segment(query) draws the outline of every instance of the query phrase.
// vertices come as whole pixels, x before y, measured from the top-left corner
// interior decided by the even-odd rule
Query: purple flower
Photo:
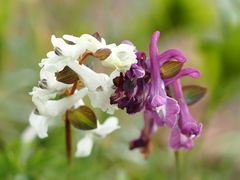
[[[117,104],[119,108],[126,109],[127,113],[131,114],[143,111],[144,115],[144,127],[141,132],[140,137],[132,141],[129,146],[130,149],[140,148],[142,153],[147,157],[151,150],[151,139],[156,130],[157,127],[161,127],[166,124],[171,129],[171,133],[169,141],[170,147],[177,151],[181,146],[189,150],[193,145],[193,140],[198,137],[201,131],[202,125],[197,123],[190,114],[188,107],[184,99],[179,78],[187,75],[197,79],[200,75],[198,70],[190,68],[183,68],[176,76],[163,80],[160,73],[160,69],[163,64],[174,59],[181,63],[185,63],[186,59],[182,52],[175,49],[171,49],[159,54],[158,51],[157,44],[160,32],[156,31],[152,36],[149,47],[149,57],[143,52],[136,51],[137,63],[132,65],[129,70],[114,79],[114,84],[116,88],[114,93],[110,99],[112,104]],[[170,97],[166,92],[166,87],[168,87],[173,85],[174,92],[176,97]]]
[[[116,88],[115,92],[110,98],[110,103],[113,104],[117,104],[119,108],[123,109],[126,108],[127,113],[132,114],[140,111],[144,108],[146,99],[148,93],[149,85],[148,80],[149,82],[149,73],[147,69],[145,69],[146,67],[145,61],[146,57],[145,53],[140,52],[136,52],[138,62],[137,63],[132,65],[131,67],[125,74],[121,73],[120,76],[116,77],[113,81]]]
[[[202,124],[198,123],[191,115],[189,111],[188,107],[184,99],[183,93],[180,81],[179,79],[172,84],[174,93],[180,107],[180,111],[179,118],[177,122],[174,126],[171,133],[169,143],[172,148],[176,150],[177,150],[181,147],[183,147],[186,149],[191,149],[193,145],[193,140],[197,138],[200,135],[202,127]]]

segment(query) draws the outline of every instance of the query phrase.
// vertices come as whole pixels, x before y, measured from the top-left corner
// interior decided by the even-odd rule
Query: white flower
[[[85,137],[81,139],[77,144],[77,150],[75,154],[76,157],[86,157],[90,155],[91,153],[91,151],[93,146],[93,142],[92,135],[90,134],[88,134],[84,136]]]
[[[54,64],[48,64],[44,65],[40,71],[40,77],[41,81],[45,80],[46,85],[46,89],[52,90],[55,91],[60,91],[71,87],[73,85],[63,83],[56,80],[56,78],[55,73],[60,71],[67,65],[63,63],[56,63]]]
[[[59,100],[50,100],[56,96],[56,92],[52,93],[52,92],[46,89],[42,89],[40,88],[34,87],[32,93],[31,91],[32,99],[32,100],[36,106],[38,112],[34,111],[30,114],[29,120],[30,124],[36,131],[39,137],[40,138],[44,138],[48,136],[47,134],[49,122],[54,117],[58,116],[62,114],[68,109],[69,109],[75,105],[81,99],[87,94],[87,88],[83,88],[75,92],[73,95],[65,97]]]
[[[112,113],[117,109],[117,105],[110,105],[110,97],[114,91],[113,86],[113,80],[121,71],[125,71],[129,69],[131,65],[137,62],[135,52],[135,47],[128,44],[122,44],[118,45],[114,44],[107,45],[102,37],[100,41],[96,38],[88,34],[84,34],[79,37],[68,35],[64,35],[63,38],[58,38],[53,35],[51,38],[54,50],[47,53],[47,58],[43,59],[39,65],[41,66],[39,87],[34,87],[30,95],[32,95],[32,100],[36,107],[36,110],[31,113],[29,119],[31,125],[35,130],[37,134],[40,138],[44,138],[48,136],[47,132],[49,124],[54,117],[61,115],[71,108],[75,108],[83,104],[82,98],[86,95],[88,95],[92,106],[100,109],[105,112]],[[109,75],[102,73],[97,73],[86,66],[79,64],[79,59],[81,59],[84,53],[89,52],[94,54],[97,50],[107,48],[111,50],[111,53],[105,60],[101,61],[104,66],[112,67],[116,69]],[[56,80],[55,73],[61,71],[66,66],[67,66],[77,73],[80,79],[86,87],[79,90],[75,90],[74,94],[58,99],[56,97],[63,94],[74,85],[65,84]],[[104,137],[115,129],[119,128],[117,119],[109,119],[102,125],[98,123],[98,128],[89,132],[84,141],[81,141],[90,149],[85,149],[85,153],[79,153],[87,155],[91,151],[92,145],[90,140],[94,136]]]
[[[40,114],[35,113],[35,111],[31,111],[33,112],[31,113],[29,119],[30,125],[34,128],[36,132],[39,137],[40,138],[44,138],[48,137],[48,134],[47,134],[49,122],[50,117],[44,116],[38,115]]]
[[[110,102],[110,97],[112,94],[114,90],[112,89],[113,83],[112,79],[118,75],[119,74],[114,71],[110,77],[106,74],[102,73],[97,73],[92,70],[86,66],[84,65],[76,65],[76,63],[72,62],[73,63],[69,63],[69,67],[78,74],[80,79],[82,80],[84,84],[88,89],[88,95],[90,99],[92,107],[99,108],[103,111],[111,114],[117,109],[116,105],[111,105]]]
[[[67,57],[71,60],[75,60],[79,58],[79,56],[83,54],[86,50],[86,46],[88,46],[87,42],[85,41],[80,41],[76,44],[72,45],[67,44],[62,38],[57,38],[53,35],[52,34],[51,40],[55,50],[55,54],[59,56],[62,56]]]
[[[107,46],[111,51],[112,52],[108,58],[101,62],[105,66],[118,68],[117,69],[120,71],[125,71],[129,69],[130,69],[131,65],[137,63],[137,61],[135,51],[135,47],[131,45],[127,44],[121,44],[117,46],[114,44],[112,44]]]
[[[83,34],[81,37],[77,37],[69,35],[64,35],[63,38],[57,38],[53,35],[51,39],[52,43],[54,47],[55,51],[52,51],[47,54],[48,59],[43,59],[41,63],[40,64],[41,68],[44,64],[51,63],[57,63],[61,61],[64,61],[66,65],[68,61],[75,61],[77,60],[87,51],[94,53],[99,49],[106,48],[111,50],[111,53],[109,57],[102,61],[101,61],[103,65],[109,67],[118,69],[120,71],[124,71],[128,70],[131,66],[132,64],[137,63],[137,61],[135,53],[135,48],[133,45],[127,44],[119,44],[121,45],[111,44],[107,45],[104,39],[102,38],[101,37],[101,42],[91,35],[87,34]],[[64,39],[73,43],[71,45],[65,42]]]
[[[87,88],[83,88],[75,92],[73,95],[65,97],[59,100],[51,100],[52,97],[53,99],[56,95],[56,93],[52,93],[48,90],[35,87],[33,88],[33,92],[31,92],[32,96],[32,100],[41,115],[43,115],[53,117],[57,116],[65,112],[66,110],[71,108],[78,100],[83,98],[87,93]]]
[[[97,129],[87,131],[86,135],[77,143],[77,150],[75,154],[76,157],[86,157],[90,155],[92,150],[93,145],[93,141],[94,137],[99,137],[103,138],[117,129],[121,127],[118,124],[118,120],[117,118],[112,116],[113,117],[109,117],[103,124],[100,124],[98,121],[98,125]]]

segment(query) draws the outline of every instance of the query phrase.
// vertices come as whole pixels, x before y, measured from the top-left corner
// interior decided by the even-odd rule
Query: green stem
[[[179,152],[177,151],[175,151],[175,159],[176,173],[176,180],[181,180],[181,174],[180,167],[180,163]]]

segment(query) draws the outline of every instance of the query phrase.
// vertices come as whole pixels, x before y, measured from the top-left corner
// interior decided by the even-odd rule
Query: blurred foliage
[[[64,141],[64,131],[62,125],[49,130],[49,138],[42,140],[37,139],[27,145],[21,142],[21,133],[27,127],[28,116],[33,106],[28,93],[37,82],[39,75],[38,63],[51,48],[50,37],[52,33],[58,36],[68,34],[79,35],[83,33],[92,33],[98,30],[108,42],[115,41],[119,42],[124,39],[130,39],[141,50],[147,50],[150,37],[153,31],[160,30],[162,35],[159,43],[161,51],[169,47],[182,49],[186,54],[189,60],[189,65],[200,69],[203,77],[195,83],[204,84],[208,89],[208,95],[204,107],[198,106],[204,113],[199,117],[205,120],[206,127],[211,114],[218,111],[218,107],[222,106],[225,102],[230,102],[238,96],[240,85],[240,52],[239,48],[240,36],[240,0],[217,0],[213,1],[201,0],[153,0],[133,1],[121,0],[85,1],[63,0],[59,1],[35,0],[1,0],[0,5],[0,116],[0,179],[13,179],[17,180],[34,179],[115,179],[119,180],[132,179],[175,179],[175,172],[173,152],[167,146],[166,130],[160,130],[163,135],[157,136],[154,142],[154,149],[148,161],[144,161],[138,151],[128,151],[127,145],[130,140],[137,137],[142,124],[140,114],[129,118],[124,112],[117,112],[123,128],[104,140],[97,141],[92,156],[88,158],[75,159],[72,166],[68,167],[65,157]],[[210,158],[204,158],[200,149],[202,141],[198,140],[193,152],[181,152],[181,172],[184,179],[210,179],[233,179],[240,175],[239,165],[234,156],[229,157],[224,155]],[[96,109],[100,121],[104,120],[107,114],[100,114]],[[76,142],[79,135],[75,131],[74,136]],[[192,81],[187,79],[186,84]]]

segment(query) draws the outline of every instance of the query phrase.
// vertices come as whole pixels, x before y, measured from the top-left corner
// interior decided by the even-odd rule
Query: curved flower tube
[[[164,82],[166,86],[167,86],[173,83],[177,80],[183,77],[184,76],[189,76],[193,78],[198,78],[200,77],[200,73],[197,69],[189,68],[185,68],[181,70],[177,75],[173,77],[168,79],[164,79]]]
[[[167,50],[164,52],[158,55],[157,56],[158,62],[159,60],[159,65],[161,66],[165,63],[173,59],[174,59],[182,63],[185,63],[187,59],[186,58],[184,54],[179,50],[175,49],[170,49],[168,50]]]
[[[148,102],[147,107],[150,109],[156,110],[158,107],[163,105],[166,104],[166,93],[164,90],[164,85],[162,80],[160,76],[159,67],[159,62],[157,59],[158,54],[157,43],[158,39],[160,35],[160,32],[156,31],[152,36],[149,48],[150,59],[151,69],[151,77],[150,90],[148,96]]]
[[[170,139],[170,146],[176,150],[180,148],[180,147],[184,147],[187,149],[191,149],[193,145],[193,140],[197,138],[200,134],[202,129],[202,124],[197,122],[192,116],[189,111],[188,107],[184,99],[181,84],[179,79],[172,84],[174,93],[180,107],[180,111],[179,118],[172,131]]]

